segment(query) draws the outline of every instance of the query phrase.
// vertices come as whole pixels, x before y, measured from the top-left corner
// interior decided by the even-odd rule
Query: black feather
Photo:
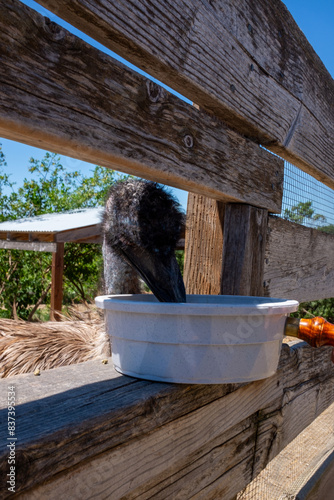
[[[154,182],[132,179],[116,183],[111,187],[105,208],[102,225],[102,229],[106,246],[120,257],[126,260],[132,267],[136,269],[159,299],[163,301],[185,301],[185,294],[183,281],[175,259],[175,250],[184,222],[184,215],[178,202],[165,188]],[[168,290],[168,286],[178,288],[175,290]]]

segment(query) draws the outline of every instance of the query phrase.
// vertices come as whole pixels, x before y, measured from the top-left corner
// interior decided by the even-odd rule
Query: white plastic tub
[[[96,297],[96,305],[105,310],[106,327],[112,341],[112,357],[116,370],[123,374],[145,379],[158,381],[191,384],[211,384],[252,381],[268,377],[274,374],[277,368],[283,336],[286,316],[298,308],[298,301],[258,297],[201,295],[187,295],[187,303],[161,303],[152,295],[116,295]]]

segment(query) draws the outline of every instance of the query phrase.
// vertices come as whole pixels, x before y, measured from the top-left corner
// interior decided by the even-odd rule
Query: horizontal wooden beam
[[[272,377],[246,385],[175,385],[142,381],[117,374],[111,364],[103,365],[100,360],[43,372],[39,376],[23,375],[0,381],[1,411],[7,415],[7,397],[8,383],[16,389],[17,430],[20,434],[16,446],[17,471],[24,470],[24,474],[17,474],[17,492],[29,491],[40,497],[52,499],[66,494],[70,489],[76,497],[88,498],[92,496],[135,499],[158,496],[175,498],[176,494],[188,499],[197,494],[205,498],[218,498],[231,499],[264,468],[267,463],[334,401],[334,366],[331,362],[331,348],[312,349],[299,341],[290,347],[284,343],[277,373]],[[8,467],[8,450],[4,449],[0,455],[0,471],[4,478]],[[7,428],[0,429],[1,439],[6,442]]]
[[[9,231],[0,231],[0,240],[11,241],[32,242],[30,241],[47,242],[54,242],[54,233],[44,232],[38,233],[26,231],[25,232]]]
[[[151,179],[221,200],[245,202],[279,213],[281,204],[283,172],[283,162],[225,125],[217,118],[185,103],[156,85],[47,20],[17,0],[4,0],[0,6],[0,45],[2,70],[0,80],[0,132],[1,136]]]
[[[275,217],[269,217],[265,257],[264,278],[264,294],[273,297],[282,297],[290,299],[295,299],[302,302],[334,297],[334,236],[329,234]]]
[[[284,5],[280,0],[272,0],[269,5],[267,0],[240,0],[236,2],[193,0],[164,1],[104,0],[94,3],[83,0],[39,0],[39,3],[104,45],[179,92],[203,108],[209,110],[245,135],[253,138],[333,188],[334,180],[333,152],[334,148],[334,84],[333,80]]]
[[[102,246],[102,237],[103,236],[99,235],[91,238],[85,238],[76,240],[76,243],[80,243],[95,244],[101,244]]]
[[[34,241],[30,242],[16,241],[15,240],[11,241],[0,240],[0,248],[5,249],[27,250],[31,251],[52,252],[56,252],[57,244],[55,243]]]

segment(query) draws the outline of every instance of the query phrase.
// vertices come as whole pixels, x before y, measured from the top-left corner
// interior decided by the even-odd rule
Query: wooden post
[[[187,293],[194,294],[220,294],[220,289],[221,272],[222,264],[223,232],[224,204],[215,200],[197,194],[189,193],[188,197],[186,230],[185,239],[185,253],[184,280]]]
[[[227,204],[225,208],[224,229],[223,237],[224,241],[222,264],[221,293],[231,295],[241,295],[262,296],[264,292],[263,283],[266,236],[268,217],[268,212],[267,210],[243,204]]]
[[[201,196],[189,193],[188,202],[185,247],[185,258],[184,279],[187,293],[241,295],[263,295],[263,279],[264,257],[268,214],[267,210],[243,204],[226,204]]]
[[[53,253],[52,258],[52,277],[51,300],[51,306],[50,319],[54,321],[60,321],[59,312],[60,314],[62,309],[63,291],[63,279],[64,257],[64,243],[57,243],[57,250]]]

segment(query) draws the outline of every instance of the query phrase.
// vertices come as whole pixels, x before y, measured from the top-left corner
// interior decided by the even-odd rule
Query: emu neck
[[[120,294],[137,294],[142,292],[138,273],[111,249],[106,243],[104,238],[102,249],[104,264],[104,280],[105,294],[109,295]]]

